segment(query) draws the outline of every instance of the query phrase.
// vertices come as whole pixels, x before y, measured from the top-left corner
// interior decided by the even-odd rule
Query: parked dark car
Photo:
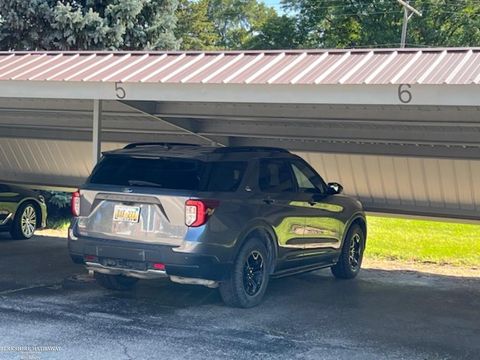
[[[45,227],[47,216],[47,210],[44,197],[37,192],[20,186],[5,184],[0,184],[0,231],[9,231],[13,239],[27,239],[32,237],[36,229]]]
[[[138,279],[149,279],[168,276],[174,282],[218,287],[225,303],[232,306],[247,307],[256,306],[264,296],[270,276],[277,277],[330,267],[334,276],[344,279],[354,278],[360,271],[367,233],[365,216],[360,201],[341,195],[342,187],[336,183],[326,184],[310,165],[301,158],[282,149],[262,147],[227,147],[221,148],[176,144],[139,143],[129,145],[122,149],[106,152],[85,184],[72,197],[72,210],[75,217],[69,232],[69,249],[72,259],[94,271],[97,281],[107,289],[130,289]]]

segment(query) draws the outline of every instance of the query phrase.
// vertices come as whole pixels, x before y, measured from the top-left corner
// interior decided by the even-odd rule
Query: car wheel
[[[331,267],[331,271],[336,278],[345,279],[351,279],[356,277],[360,270],[363,258],[363,255],[365,247],[365,236],[360,226],[354,225],[349,230],[345,239],[339,259],[336,265]]]
[[[268,253],[266,248],[262,241],[253,238],[247,241],[240,250],[234,262],[230,276],[228,280],[221,282],[219,288],[221,296],[226,305],[235,307],[248,308],[258,305],[262,301],[269,281],[268,264]]]
[[[124,291],[132,289],[138,281],[138,279],[130,277],[119,275],[112,275],[95,272],[94,276],[98,284],[105,288],[112,290],[117,290]]]
[[[13,239],[29,239],[33,236],[37,226],[38,217],[39,215],[33,203],[27,202],[20,205],[16,212],[16,214],[11,227],[10,232]]]

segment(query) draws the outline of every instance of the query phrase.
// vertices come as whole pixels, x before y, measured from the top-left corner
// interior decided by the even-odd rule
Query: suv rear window
[[[223,192],[232,192],[237,190],[240,184],[247,166],[247,162],[237,161],[227,161],[205,162],[197,160],[179,159],[152,159],[106,156],[97,166],[88,181],[93,184],[106,184],[122,186],[143,186],[177,190],[185,190]]]

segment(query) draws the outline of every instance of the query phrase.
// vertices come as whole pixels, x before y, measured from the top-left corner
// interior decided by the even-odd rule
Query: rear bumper
[[[84,264],[92,270],[105,273],[129,275],[141,278],[155,278],[164,276],[222,281],[230,275],[231,264],[220,262],[214,251],[202,254],[182,252],[176,252],[171,246],[154,244],[147,244],[124,241],[118,241],[94,238],[77,237],[73,240],[69,231],[68,248],[73,261]],[[165,265],[165,271],[154,270],[153,264],[160,263]]]
[[[134,277],[142,279],[149,279],[162,278],[167,276],[165,271],[151,269],[143,270],[126,269],[115,267],[107,266],[102,264],[98,262],[94,262],[84,261],[88,269],[97,272],[105,274],[114,275],[122,275]]]

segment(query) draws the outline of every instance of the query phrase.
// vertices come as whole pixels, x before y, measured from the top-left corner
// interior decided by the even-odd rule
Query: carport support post
[[[92,139],[93,151],[93,166],[95,166],[100,158],[101,154],[101,138],[102,106],[102,101],[96,98],[93,102],[93,135]]]

